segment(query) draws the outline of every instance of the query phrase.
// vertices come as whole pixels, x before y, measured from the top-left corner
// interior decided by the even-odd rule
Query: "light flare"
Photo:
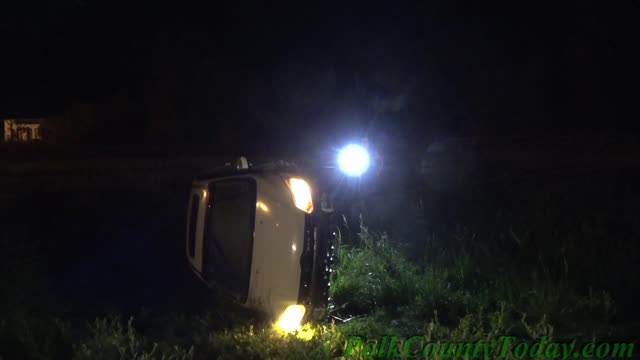
[[[269,211],[269,208],[264,202],[260,201],[258,201],[255,206],[266,213],[270,212]]]
[[[276,324],[277,328],[287,333],[289,333],[300,329],[301,323],[306,311],[305,307],[302,305],[289,305],[282,314]]]
[[[363,146],[355,144],[351,144],[346,146],[339,151],[337,160],[340,170],[345,174],[349,176],[359,177],[366,172],[370,164],[370,157],[368,151]]]

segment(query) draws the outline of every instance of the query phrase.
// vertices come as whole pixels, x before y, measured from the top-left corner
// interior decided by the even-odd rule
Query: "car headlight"
[[[303,305],[289,305],[281,315],[276,324],[279,329],[285,332],[291,332],[299,329],[303,318],[305,314],[306,310]]]
[[[286,180],[286,182],[293,196],[294,203],[297,208],[307,213],[311,213],[313,210],[313,204],[312,197],[311,188],[308,183],[304,180],[300,178],[293,177]]]

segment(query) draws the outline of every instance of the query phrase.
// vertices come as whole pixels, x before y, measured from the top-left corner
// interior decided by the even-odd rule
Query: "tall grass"
[[[193,358],[193,348],[184,349],[177,346],[173,346],[151,342],[145,337],[139,334],[132,325],[133,319],[129,319],[127,323],[122,322],[119,317],[113,317],[109,318],[97,318],[90,327],[90,335],[79,344],[74,345],[73,360],[106,360],[110,359],[153,360],[185,360]]]
[[[28,299],[47,297],[47,291],[36,257],[5,239],[0,253],[3,296],[0,300],[3,312],[0,318],[0,353],[4,358],[37,359],[299,359],[328,359],[343,355],[349,335],[375,338],[384,335],[410,336],[419,334],[431,341],[461,341],[494,340],[503,335],[515,335],[522,339],[586,339],[611,337],[617,308],[613,294],[621,294],[631,280],[619,279],[636,261],[635,249],[626,250],[640,235],[636,222],[640,202],[609,200],[620,199],[618,189],[608,188],[594,194],[593,187],[552,183],[522,184],[505,189],[472,188],[462,195],[439,195],[440,213],[435,215],[429,231],[421,232],[427,238],[405,239],[392,237],[375,223],[366,224],[361,220],[359,228],[350,230],[356,240],[339,244],[338,263],[331,279],[334,318],[349,320],[306,325],[299,334],[284,335],[276,332],[268,322],[253,321],[233,307],[218,302],[208,311],[199,315],[149,313],[133,320],[116,316],[92,319],[82,325],[59,319]]]
[[[423,261],[416,263],[408,260],[409,256],[397,247],[386,234],[373,231],[361,225],[359,243],[339,246],[340,263],[332,281],[334,299],[339,317],[352,319],[340,327],[340,331],[372,338],[382,334],[404,336],[423,334],[429,339],[440,341],[460,341],[495,340],[506,334],[518,336],[521,340],[558,339],[570,341],[610,337],[612,333],[611,322],[616,310],[611,296],[606,291],[574,281],[569,275],[569,255],[545,254],[544,250],[550,248],[536,249],[532,235],[518,236],[512,224],[502,229],[510,238],[499,236],[496,240],[481,242],[486,233],[472,226],[454,226],[446,232],[434,233],[429,254],[424,254]],[[561,245],[560,238],[569,229],[556,228],[555,237],[550,240]],[[514,242],[511,248],[504,247],[506,241]],[[491,229],[499,233],[499,225]]]
[[[436,265],[422,266],[413,263],[394,246],[386,235],[373,232],[362,224],[359,234],[361,243],[355,247],[339,246],[338,257],[340,262],[332,279],[332,289],[333,301],[337,304],[339,313],[344,313],[345,317],[363,315],[380,310],[391,316],[408,316],[421,321],[429,318],[438,308],[441,312],[441,317],[445,322],[454,321],[468,311],[476,308],[481,300],[473,297],[471,293],[463,287],[465,269],[453,270]]]
[[[68,330],[68,324],[27,313],[18,316],[32,322],[23,332],[15,323],[8,328],[6,321],[1,324],[6,332],[15,332],[18,346],[14,358],[37,359],[59,358],[86,359],[184,360],[217,358],[223,359],[330,359],[344,354],[348,336],[355,335],[372,339],[385,335],[395,335],[401,338],[419,334],[429,341],[493,341],[506,334],[534,340],[544,336],[549,340],[557,336],[557,321],[540,304],[566,301],[567,293],[543,282],[531,281],[525,286],[540,293],[526,302],[510,292],[514,289],[508,282],[514,277],[505,276],[496,281],[472,282],[474,262],[471,256],[447,266],[443,263],[415,264],[383,233],[377,233],[362,225],[360,232],[360,245],[348,247],[342,244],[339,248],[340,261],[332,278],[332,296],[338,307],[334,314],[350,320],[345,323],[307,324],[299,333],[283,335],[267,323],[252,323],[234,314],[235,321],[226,321],[220,313],[194,317],[168,316],[160,324],[143,326],[145,332],[131,319],[124,321],[118,316],[95,319],[83,329]],[[606,310],[602,307],[608,298],[595,292],[589,297],[578,298],[572,309],[574,318],[586,315],[577,309]],[[226,324],[222,330],[217,324],[221,321]],[[157,326],[163,327],[165,331],[158,332]],[[505,299],[518,300],[509,304]],[[39,335],[29,332],[38,329]],[[171,329],[183,329],[181,333]]]

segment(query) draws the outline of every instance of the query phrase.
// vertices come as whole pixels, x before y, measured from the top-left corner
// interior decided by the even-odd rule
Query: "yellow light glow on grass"
[[[277,328],[287,333],[295,331],[299,329],[303,318],[305,314],[306,310],[303,305],[289,305],[282,314],[276,324]]]
[[[302,326],[301,326],[299,330],[295,333],[296,338],[297,338],[301,340],[308,341],[312,339],[316,336],[316,332],[314,328],[311,326],[312,325],[308,323]]]

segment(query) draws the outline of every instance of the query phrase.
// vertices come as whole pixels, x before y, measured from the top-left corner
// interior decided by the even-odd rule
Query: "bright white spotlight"
[[[363,146],[355,144],[350,144],[341,149],[338,155],[338,165],[342,172],[349,176],[360,176],[369,169],[370,159],[368,152]]]

